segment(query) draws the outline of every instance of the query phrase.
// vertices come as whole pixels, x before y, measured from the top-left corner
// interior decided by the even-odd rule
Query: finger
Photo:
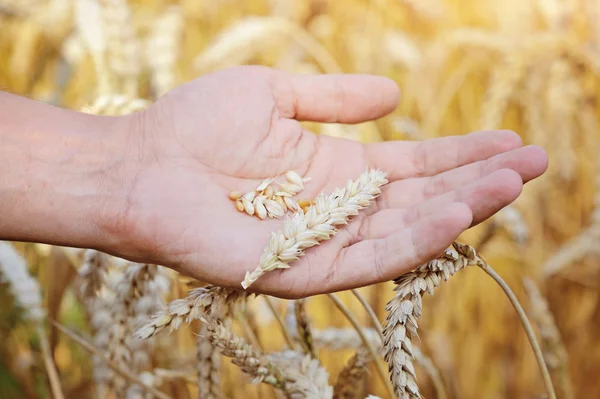
[[[427,262],[442,253],[471,223],[472,217],[470,209],[467,205],[460,203],[452,203],[423,218],[411,228],[403,229],[385,238],[361,241],[344,249],[338,258],[340,263],[334,266],[338,271],[335,279],[330,281],[329,286],[325,287],[325,291],[335,291],[348,289],[391,280]]]
[[[536,146],[527,146],[494,156],[486,160],[473,163],[431,177],[406,179],[390,183],[383,188],[381,198],[378,202],[379,208],[399,208],[414,205],[454,190],[458,189],[467,184],[502,169],[511,169],[518,173],[524,183],[529,181],[539,176],[547,169],[548,159],[545,151]]]
[[[275,82],[273,89],[277,106],[282,117],[304,121],[343,123],[358,123],[378,118],[391,112],[396,108],[399,98],[399,88],[393,80],[381,76],[354,74],[299,75],[278,71],[275,74]]]
[[[414,206],[402,209],[385,209],[363,218],[353,235],[355,241],[384,238],[403,228],[407,228],[452,203],[459,202],[466,204],[471,210],[473,220],[472,226],[482,222],[515,200],[521,192],[522,182],[519,176],[514,171],[506,170],[500,170],[463,187]]]
[[[365,151],[368,165],[388,172],[390,181],[412,177],[430,176],[465,165],[488,158],[493,156],[522,146],[522,140],[515,132],[504,130],[498,131],[481,131],[464,135],[444,137],[417,142],[391,141],[386,142],[366,144]]]

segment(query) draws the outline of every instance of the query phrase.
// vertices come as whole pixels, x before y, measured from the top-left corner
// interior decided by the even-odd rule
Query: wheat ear
[[[535,283],[530,278],[524,278],[523,283],[530,301],[532,320],[537,325],[541,339],[541,343],[544,355],[544,359],[553,377],[559,391],[558,397],[564,399],[573,399],[573,389],[569,373],[568,360],[568,354],[555,321],[553,314],[550,310],[547,302]]]
[[[311,329],[310,324],[306,310],[305,299],[301,299],[294,302],[294,310],[296,321],[296,325],[298,333],[299,341],[305,353],[310,355],[314,358],[317,358],[317,356],[313,341]]]
[[[270,354],[267,357],[282,370],[285,381],[285,393],[292,399],[331,399],[333,396],[333,389],[329,384],[329,375],[318,359],[313,358],[308,354],[303,354],[296,351],[288,350]]]
[[[204,315],[213,316],[218,313],[221,314],[221,309],[228,309],[237,302],[248,297],[249,293],[210,285],[190,290],[186,298],[174,300],[168,304],[167,309],[158,312],[151,316],[149,321],[135,332],[136,338],[147,339],[167,329],[171,332],[178,329],[184,323],[189,324],[192,320],[199,319]]]
[[[24,313],[25,318],[30,320],[35,323],[36,331],[40,340],[43,359],[53,395],[55,399],[64,399],[59,376],[52,355],[44,324],[46,316],[46,312],[42,305],[42,299],[41,290],[38,281],[32,277],[29,273],[25,259],[20,255],[12,245],[6,242],[0,242],[0,282],[6,281],[17,305],[21,308]]]
[[[206,338],[210,332],[204,324],[201,329],[200,334],[197,340],[197,347],[198,361],[197,365],[198,379],[198,399],[218,399],[223,397],[220,385],[220,371],[221,355],[215,346]]]
[[[390,377],[396,396],[403,399],[421,398],[412,361],[414,354],[412,347],[413,338],[418,338],[417,329],[417,322],[422,312],[422,294],[426,291],[432,294],[436,287],[455,273],[468,265],[475,264],[475,260],[471,261],[467,258],[459,255],[458,248],[446,249],[443,255],[411,272],[405,274],[394,281],[396,285],[396,296],[385,306],[388,314],[384,323],[384,335],[383,350],[385,359],[389,364]]]
[[[318,244],[319,241],[330,239],[337,232],[336,226],[348,223],[349,217],[358,215],[358,211],[370,205],[371,201],[381,193],[380,187],[387,183],[386,174],[378,170],[369,170],[361,175],[357,180],[348,182],[346,186],[336,190],[328,195],[322,194],[317,197],[314,205],[309,206],[306,212],[297,212],[291,217],[284,220],[284,226],[282,231],[272,233],[269,244],[264,251],[260,259],[259,264],[254,271],[246,273],[242,286],[246,289],[265,273],[273,270],[289,268],[291,263],[297,260],[304,255],[304,250]]]
[[[367,365],[372,359],[369,351],[363,347],[359,347],[356,353],[349,360],[338,376],[334,389],[333,399],[352,399],[356,398],[360,383],[363,381],[367,373]]]
[[[227,328],[223,324],[208,316],[203,316],[201,319],[205,326],[206,338],[225,356],[232,358],[232,363],[240,367],[241,370],[253,378],[252,382],[255,383],[263,382],[285,391],[285,380],[282,370],[273,363],[262,353],[248,344],[241,338],[237,336]]]

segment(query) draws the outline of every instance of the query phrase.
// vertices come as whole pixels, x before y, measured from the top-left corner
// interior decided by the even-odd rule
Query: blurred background
[[[477,248],[513,288],[529,314],[533,306],[523,283],[524,276],[534,281],[545,298],[567,352],[546,359],[565,372],[573,393],[560,393],[560,397],[600,398],[600,249],[599,142],[600,0],[191,0],[130,0],[117,28],[102,25],[103,0],[0,0],[0,89],[63,107],[105,114],[130,113],[131,98],[152,101],[174,86],[230,65],[258,64],[300,73],[375,73],[395,79],[402,91],[400,106],[390,115],[372,123],[349,125],[305,123],[313,132],[364,141],[418,140],[485,129],[513,129],[529,144],[541,145],[550,155],[549,172],[528,186],[515,203],[487,222],[467,232],[460,240]],[[544,391],[533,353],[512,307],[502,292],[480,269],[464,270],[425,299],[419,346],[438,368],[449,398],[540,398]],[[15,304],[7,284],[0,284],[0,395],[1,399],[52,397],[35,330]],[[82,260],[61,249],[44,245],[16,243],[17,250],[27,259],[29,271],[40,283],[48,314],[88,338],[93,334],[78,289],[78,269]],[[51,348],[66,398],[96,398],[92,358],[82,347],[54,329],[49,330]],[[160,336],[153,350],[153,364],[165,368],[194,371],[196,323],[173,334]],[[285,344],[268,306],[261,297],[250,301],[247,311],[255,333],[266,352],[279,349]],[[274,398],[273,390],[253,385],[225,358],[222,367],[223,390],[228,398]],[[327,298],[315,297],[307,301],[308,313],[315,329],[351,326]],[[385,304],[393,295],[391,282],[360,290],[383,321]],[[333,381],[353,351],[323,349],[318,353]],[[174,398],[192,398],[198,394],[193,382],[175,378],[161,387]],[[164,300],[176,299],[200,283],[169,273],[172,284]],[[372,365],[358,397],[374,394],[386,398],[386,392]],[[369,323],[363,308],[350,293],[339,295],[365,326]],[[436,398],[436,391],[420,365],[417,370],[424,397]],[[103,54],[118,52],[109,68],[116,72],[112,80],[102,74]],[[273,300],[283,318],[288,310],[288,301]],[[128,99],[107,107],[115,94]]]

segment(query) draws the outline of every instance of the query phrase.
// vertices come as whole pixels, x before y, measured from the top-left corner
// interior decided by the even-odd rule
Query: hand
[[[262,67],[235,67],[212,73],[174,89],[145,111],[130,117],[130,156],[138,165],[127,182],[129,189],[126,203],[112,227],[115,234],[123,238],[118,247],[104,250],[135,260],[161,264],[210,283],[239,288],[246,272],[255,268],[272,232],[282,228],[282,219],[260,220],[237,211],[227,194],[233,190],[244,192],[252,190],[264,179],[292,170],[312,178],[298,197],[313,198],[321,192],[328,192],[357,177],[370,166],[388,172],[389,183],[374,205],[366,209],[332,239],[312,248],[289,269],[269,272],[250,287],[252,291],[290,298],[354,288],[392,279],[430,260],[439,254],[467,228],[481,222],[517,198],[525,182],[542,174],[547,166],[547,155],[538,147],[523,147],[519,135],[508,131],[493,131],[415,142],[400,141],[368,144],[313,134],[303,129],[298,121],[354,123],[375,119],[392,111],[397,105],[398,89],[394,82],[385,78],[361,75],[332,75],[310,76],[294,75]]]

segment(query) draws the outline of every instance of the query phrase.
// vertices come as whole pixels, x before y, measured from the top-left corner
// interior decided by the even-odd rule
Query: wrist
[[[0,158],[6,162],[0,187],[0,211],[3,216],[0,222],[0,239],[7,240],[37,242],[66,246],[95,248],[108,251],[120,240],[114,233],[115,221],[123,211],[135,166],[127,157],[128,125],[127,117],[101,117],[60,109],[25,99],[1,94],[0,103],[7,110],[0,115],[0,138],[4,144],[0,147]]]

